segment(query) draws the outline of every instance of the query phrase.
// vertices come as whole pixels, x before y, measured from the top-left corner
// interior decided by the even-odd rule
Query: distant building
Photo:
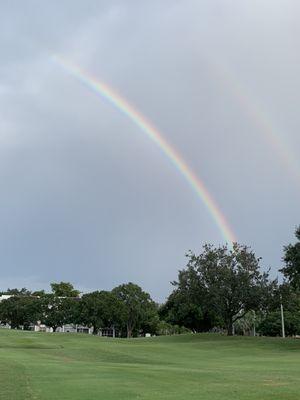
[[[13,296],[11,295],[7,295],[3,294],[1,295],[0,296],[0,302],[4,300],[8,299]]]

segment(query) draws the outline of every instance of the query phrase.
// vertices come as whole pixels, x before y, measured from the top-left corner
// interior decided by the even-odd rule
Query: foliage
[[[78,301],[77,299],[66,297],[67,298],[58,297],[52,294],[47,294],[40,299],[43,312],[41,318],[41,322],[46,325],[53,328],[54,333],[58,327],[65,325],[63,324],[73,323],[77,313]]]
[[[152,302],[148,304],[148,305],[145,309],[144,317],[142,319],[139,328],[139,333],[144,334],[148,333],[152,334],[156,334],[160,321],[158,313],[158,306],[156,303]],[[138,327],[136,327],[136,333],[138,333]]]
[[[243,315],[243,317],[237,320],[234,325],[234,330],[235,334],[242,335],[253,335],[254,333],[254,327],[256,328],[258,325],[260,321],[260,313],[257,313],[253,311],[250,311]]]
[[[144,292],[139,286],[133,283],[129,282],[129,283],[120,285],[112,290],[112,292],[122,303],[124,308],[123,319],[123,323],[126,327],[127,337],[129,338],[140,329],[149,327],[154,324],[157,319],[157,308],[155,304],[148,293]]]
[[[235,244],[231,250],[227,246],[215,247],[211,245],[204,245],[202,254],[196,255],[191,252],[187,254],[188,260],[187,269],[179,272],[178,282],[173,283],[176,288],[166,304],[170,307],[168,315],[169,320],[175,320],[173,316],[184,321],[184,325],[190,328],[200,326],[206,319],[208,327],[214,323],[225,326],[229,335],[233,334],[233,323],[244,316],[248,311],[262,309],[269,283],[267,273],[260,273],[259,260],[248,247]],[[174,300],[178,295],[178,299],[175,303]]]
[[[9,288],[3,293],[5,294],[15,296],[29,296],[31,295],[31,291],[26,288],[20,288],[22,289],[15,288],[11,289]]]
[[[41,297],[45,295],[45,293],[46,295],[45,290],[36,290],[38,291],[34,291],[30,294],[33,296],[37,297]]]
[[[160,335],[168,335],[181,334],[190,333],[190,330],[186,328],[181,326],[168,323],[165,321],[160,321],[158,325],[157,326],[157,334]]]
[[[100,328],[107,328],[114,327],[118,326],[122,324],[123,317],[125,312],[123,303],[119,299],[115,294],[107,291],[97,291],[83,295],[81,300],[80,300],[78,313],[77,320],[80,323],[93,327],[93,334],[97,334]]]
[[[283,260],[285,263],[285,267],[280,270],[289,281],[293,287],[300,289],[300,226],[296,229],[295,234],[297,241],[294,245],[290,244],[284,247],[284,255]]]
[[[206,295],[199,285],[194,272],[196,271],[186,271],[184,270],[179,272],[178,283],[174,284],[179,286],[169,295],[167,302],[160,307],[159,312],[160,318],[173,325],[185,326],[195,332],[201,332],[210,330],[216,321],[216,317],[207,307],[207,302],[203,301]]]
[[[257,329],[259,333],[265,336],[279,336],[282,334],[281,315],[281,311],[273,312],[266,315],[262,320]],[[285,335],[290,336],[300,334],[300,311],[296,312],[284,311]]]
[[[285,331],[286,335],[291,335],[300,334],[300,291],[296,289],[289,282],[285,282],[280,285],[273,285],[271,294],[268,299],[269,300],[267,306],[261,316],[261,321],[258,325],[258,332],[267,336],[278,336],[282,334],[281,315],[280,310],[281,304],[283,305],[285,326]]]
[[[6,323],[10,324],[12,329],[23,327],[24,329],[28,329],[31,324],[35,324],[40,318],[42,312],[39,301],[35,298],[28,296],[22,295],[24,296],[13,296],[5,300],[0,303],[0,320],[2,323]]]
[[[268,311],[277,311],[280,309],[280,305],[283,304],[285,311],[296,312],[300,310],[300,290],[295,289],[289,282],[285,282],[277,286],[273,293],[272,302],[269,304]]]
[[[55,296],[60,297],[78,297],[80,293],[80,291],[76,290],[72,284],[68,282],[62,282],[58,283],[51,283],[51,286],[52,292]]]

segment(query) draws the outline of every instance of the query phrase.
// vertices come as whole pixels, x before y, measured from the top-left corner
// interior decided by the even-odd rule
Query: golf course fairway
[[[56,334],[38,333],[0,329],[0,400],[21,400],[25,399],[52,400],[126,400],[132,399],[155,400],[199,399],[220,400],[300,400],[300,340],[294,339],[239,337],[229,337],[213,334],[182,335],[178,336],[130,339],[110,339],[81,334]]]

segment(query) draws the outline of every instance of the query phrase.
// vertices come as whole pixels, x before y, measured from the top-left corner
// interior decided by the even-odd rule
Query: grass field
[[[87,335],[65,334],[51,334],[10,331],[1,329],[0,334],[0,399],[7,400],[38,399],[44,400],[137,399],[151,400],[158,399],[179,399],[242,400],[246,399],[273,400],[298,400],[300,396],[300,340],[286,339],[247,338],[239,337],[230,338],[217,335],[184,335],[180,336],[136,339],[106,339]]]

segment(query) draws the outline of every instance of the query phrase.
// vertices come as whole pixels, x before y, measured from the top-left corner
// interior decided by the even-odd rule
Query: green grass
[[[191,335],[125,340],[127,339],[106,339],[87,335],[65,334],[51,334],[10,331],[1,329],[0,334],[0,399],[11,400],[36,399],[43,400],[81,400],[116,399],[121,400],[134,399],[151,400],[155,399],[172,400],[180,399],[239,400],[253,399],[262,400],[298,400],[300,396],[300,340],[295,339],[265,338],[227,337],[216,335]]]

